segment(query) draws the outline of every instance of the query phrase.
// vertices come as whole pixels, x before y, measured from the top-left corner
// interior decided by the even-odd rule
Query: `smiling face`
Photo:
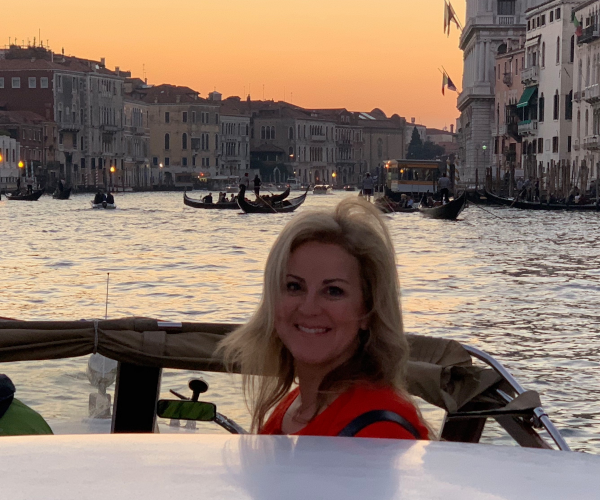
[[[357,347],[359,329],[366,329],[368,325],[360,278],[360,265],[357,259],[338,245],[309,242],[300,246],[291,254],[286,271],[285,286],[276,308],[275,328],[279,337],[295,359],[296,364],[311,365],[332,369],[338,366],[351,357]]]

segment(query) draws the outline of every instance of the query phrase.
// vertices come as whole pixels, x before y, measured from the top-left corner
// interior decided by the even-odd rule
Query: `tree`
[[[423,143],[420,136],[416,126],[413,130],[410,143],[409,144],[407,154],[407,158],[412,159],[419,159],[421,155],[422,151]]]

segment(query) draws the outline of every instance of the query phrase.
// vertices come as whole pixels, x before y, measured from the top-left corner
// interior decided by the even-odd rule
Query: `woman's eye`
[[[302,290],[301,289],[301,287],[299,283],[297,282],[288,282],[286,285],[286,290],[290,292],[294,292]]]
[[[335,297],[339,297],[344,295],[344,291],[340,288],[336,286],[331,286],[327,288],[327,292],[329,296]]]

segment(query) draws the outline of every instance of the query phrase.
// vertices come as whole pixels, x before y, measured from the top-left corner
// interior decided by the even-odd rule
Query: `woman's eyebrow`
[[[323,280],[323,283],[326,284],[330,284],[337,281],[343,282],[347,284],[349,284],[350,283],[346,280],[342,278],[335,278],[331,279]]]
[[[302,278],[298,276],[292,274],[288,274],[287,273],[286,278],[292,278],[297,280],[300,281],[304,282],[305,280]]]

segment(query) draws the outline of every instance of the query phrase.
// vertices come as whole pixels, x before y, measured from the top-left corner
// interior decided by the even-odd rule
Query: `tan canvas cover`
[[[214,352],[219,341],[237,326],[229,324],[185,323],[171,332],[160,329],[156,320],[137,318],[101,321],[41,322],[0,321],[0,362],[53,359],[83,356],[96,352],[115,360],[146,366],[207,371],[224,371],[222,360],[215,357]],[[408,371],[409,392],[449,412],[455,412],[468,402],[481,397],[486,390],[502,379],[494,370],[473,366],[470,354],[456,341],[422,336],[408,335],[411,350]],[[514,400],[513,406],[539,405],[539,399],[530,396]]]

